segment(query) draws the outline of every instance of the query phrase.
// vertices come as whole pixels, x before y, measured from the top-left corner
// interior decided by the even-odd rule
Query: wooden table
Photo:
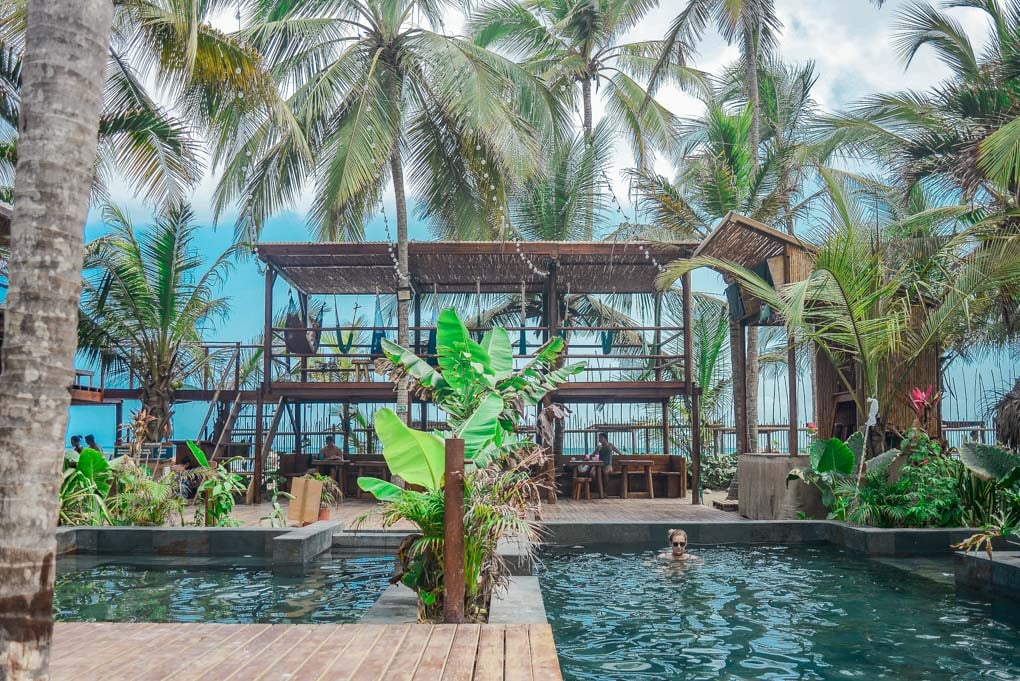
[[[364,475],[378,472],[382,474],[376,476],[388,481],[390,480],[390,474],[388,466],[384,460],[360,461],[354,459],[346,461],[348,468],[353,468],[356,474],[355,479]],[[368,495],[358,488],[357,497],[362,498]]]
[[[647,495],[649,499],[654,499],[654,491],[652,475],[652,470],[653,461],[640,459],[617,459],[617,464],[620,466],[622,475],[622,490],[621,495],[623,499],[629,498],[629,475],[643,473],[645,477],[647,486]],[[631,469],[641,469],[639,470],[629,470]]]
[[[592,472],[596,482],[596,488],[599,498],[606,499],[605,467],[602,462],[598,460],[571,459],[563,463],[564,468],[570,469],[572,478],[577,477],[579,468],[586,465],[592,467]]]
[[[347,495],[347,467],[349,461],[342,459],[326,459],[313,461],[313,465],[323,474],[332,477],[338,484],[343,494]]]

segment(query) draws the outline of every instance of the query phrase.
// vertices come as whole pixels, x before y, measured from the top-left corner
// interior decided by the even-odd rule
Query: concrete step
[[[727,500],[717,500],[713,502],[714,508],[728,512],[738,512],[738,501],[726,499]]]

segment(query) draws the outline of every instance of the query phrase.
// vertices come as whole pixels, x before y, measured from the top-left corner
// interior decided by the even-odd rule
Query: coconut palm
[[[671,264],[661,282],[666,285],[689,270],[708,265],[729,275],[776,311],[797,343],[810,342],[830,359],[842,384],[851,392],[861,421],[868,412],[864,397],[876,397],[883,408],[905,391],[910,369],[928,348],[951,346],[955,334],[966,325],[969,311],[999,286],[1015,283],[1020,272],[1020,244],[1015,239],[984,250],[975,250],[973,233],[959,230],[959,220],[970,208],[965,205],[927,209],[917,213],[880,204],[884,198],[896,196],[888,186],[880,194],[870,189],[873,184],[853,175],[822,169],[818,172],[826,187],[827,216],[822,222],[811,276],[776,290],[752,273],[732,263],[703,257]],[[872,451],[882,440],[880,422]],[[864,191],[870,200],[859,200]],[[852,388],[859,384],[864,392]]]
[[[603,87],[607,117],[614,133],[627,139],[639,167],[648,167],[657,151],[669,151],[674,143],[675,118],[667,109],[650,97],[641,82],[655,65],[660,46],[658,41],[624,43],[621,38],[657,5],[655,1],[608,0],[602,3],[589,0],[565,0],[557,2],[495,0],[484,4],[470,16],[469,28],[477,44],[501,50],[521,60],[547,83],[555,95],[572,106],[577,106],[579,89],[581,124],[584,142],[590,142],[596,133],[593,115],[593,88]],[[686,65],[679,59],[662,65],[658,68],[658,79],[686,88],[701,89],[704,75]],[[596,177],[585,180],[591,191],[585,199],[591,204],[595,204],[598,176],[602,170],[596,165],[589,169]],[[584,238],[593,239],[595,205],[588,205]]]
[[[314,185],[310,222],[318,237],[331,240],[364,238],[364,222],[376,211],[388,184],[394,189],[396,208],[398,303],[398,342],[408,344],[408,224],[407,191],[412,190],[420,198],[419,211],[435,228],[497,234],[504,221],[507,193],[513,183],[536,172],[539,156],[535,128],[557,125],[541,84],[511,62],[443,32],[442,14],[448,3],[419,0],[312,0],[302,3],[281,0],[259,4],[243,34],[274,65],[273,74],[290,95],[287,104],[301,128],[281,127],[268,115],[255,115],[246,121],[245,133],[232,145],[215,201],[218,212],[237,199],[240,204],[239,232],[255,237],[269,214],[294,202],[309,181]],[[404,403],[407,391],[400,388],[398,398]]]
[[[153,202],[179,201],[202,176],[201,150],[195,135],[203,133],[216,143],[235,135],[239,112],[257,108],[272,110],[275,115],[286,114],[257,53],[233,35],[212,28],[211,19],[237,4],[226,0],[115,0],[115,14],[110,40],[96,168],[92,192],[94,203],[109,199],[109,183],[119,176],[138,194]],[[16,146],[20,91],[20,61],[23,50],[26,0],[2,0],[0,8],[0,187],[10,185]],[[168,105],[159,103],[152,87]]]
[[[0,602],[4,603],[0,626],[0,677],[14,681],[47,678],[53,616],[51,606],[54,585],[58,496],[73,369],[75,338],[67,332],[75,323],[83,250],[83,227],[88,208],[89,185],[95,153],[108,34],[112,13],[109,0],[51,0],[32,3],[23,67],[25,125],[19,152],[11,241],[11,269],[5,314],[4,365],[0,380],[0,416],[5,424],[0,439],[6,455],[0,458],[0,580]]]
[[[203,368],[208,360],[201,348],[201,334],[206,324],[223,317],[228,312],[228,299],[216,296],[238,247],[231,247],[209,264],[195,251],[194,240],[198,228],[190,207],[180,204],[167,207],[150,228],[138,230],[121,210],[107,204],[102,214],[112,233],[90,244],[82,292],[78,347],[85,358],[105,366],[109,376],[128,376],[138,382],[141,405],[153,419],[148,425],[147,439],[158,442],[168,426],[176,389]]]

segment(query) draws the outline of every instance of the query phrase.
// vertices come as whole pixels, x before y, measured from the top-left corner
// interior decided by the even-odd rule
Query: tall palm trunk
[[[752,119],[749,142],[751,149],[752,170],[757,170],[760,141],[760,98],[757,69],[758,65],[758,34],[745,20],[743,33],[745,60],[745,86],[747,90],[748,102],[752,109]],[[747,328],[746,351],[746,370],[747,380],[746,391],[747,403],[748,445],[750,451],[758,451],[758,403],[759,381],[759,327],[751,325]]]
[[[583,128],[585,148],[585,156],[590,166],[587,170],[592,173],[596,172],[594,166],[592,154],[593,150],[591,145],[593,129],[592,92],[591,80],[586,77],[582,81]],[[585,217],[585,240],[590,241],[594,239],[594,194],[586,196]],[[592,182],[592,188],[596,183]]]
[[[409,347],[410,338],[409,327],[410,290],[408,244],[408,224],[406,194],[400,147],[399,125],[398,132],[395,136],[390,158],[392,182],[394,187],[396,212],[396,227],[398,276],[397,325],[397,343],[404,347]],[[397,404],[405,409],[402,417],[405,422],[410,423],[411,415],[409,390],[406,379],[400,381],[397,386]],[[399,110],[400,83],[398,78],[394,78],[389,85],[389,98],[395,108]]]
[[[29,2],[23,72],[22,104],[4,345],[4,372],[0,378],[0,577],[0,678],[12,681],[47,678],[51,635],[59,484],[76,345],[77,310],[83,254],[83,232],[96,153],[99,114],[112,12],[111,0],[46,0]]]
[[[147,426],[145,438],[147,442],[153,443],[161,441],[168,430],[174,401],[174,390],[168,379],[162,378],[156,381],[146,382],[139,391],[139,399],[143,408],[152,419]]]

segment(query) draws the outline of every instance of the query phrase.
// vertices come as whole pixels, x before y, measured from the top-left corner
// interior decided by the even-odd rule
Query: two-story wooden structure
[[[700,392],[692,377],[691,286],[687,277],[677,292],[657,293],[655,281],[665,263],[692,255],[696,243],[574,242],[413,242],[409,245],[410,321],[406,342],[421,355],[428,355],[438,307],[454,305],[469,327],[478,332],[497,324],[507,329],[514,341],[516,361],[525,363],[552,334],[561,334],[568,340],[568,361],[585,361],[588,368],[549,397],[573,410],[552,445],[559,459],[590,450],[596,428],[625,433],[615,444],[628,455],[655,456],[660,468],[681,468],[679,445],[694,454],[691,469],[697,491],[699,432],[677,413],[678,400],[690,406],[684,410],[697,423]],[[398,341],[394,312],[398,281],[391,243],[259,243],[255,253],[265,268],[264,332],[254,438],[264,455],[272,449],[280,418],[269,414],[286,411],[294,431],[293,446],[298,457],[318,450],[327,434],[333,434],[337,446],[352,459],[377,453],[370,425],[375,408],[396,405],[395,386],[372,370],[380,336]],[[432,428],[446,420],[434,405],[414,401],[408,419],[415,426]],[[263,455],[255,461],[255,479],[263,479]],[[291,299],[286,317],[280,316],[285,296]],[[672,303],[664,313],[664,296],[673,296]]]

